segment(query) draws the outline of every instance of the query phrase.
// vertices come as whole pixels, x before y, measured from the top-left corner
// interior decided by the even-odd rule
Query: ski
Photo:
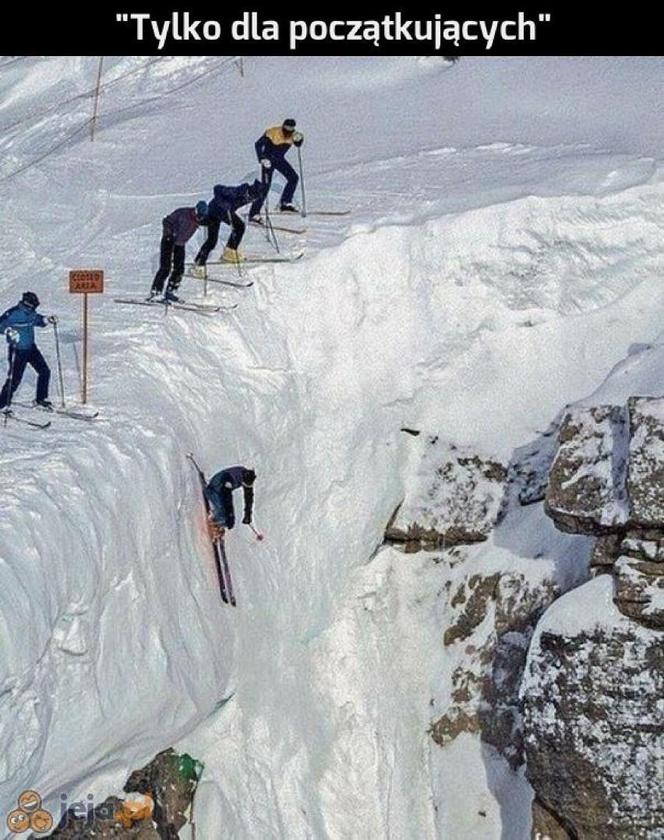
[[[223,543],[223,539],[213,539],[210,534],[210,540],[213,548],[213,552],[222,601],[233,606],[237,606],[233,593],[230,573]],[[204,473],[199,466],[192,453],[188,453],[187,457],[191,462],[197,472],[201,488],[206,516],[206,526],[210,510],[210,506],[205,492],[207,485],[207,480]]]
[[[229,567],[225,549],[225,543],[223,539],[216,542],[221,557],[227,588],[229,598],[232,606],[236,606],[236,602],[233,590],[232,580]]]
[[[243,282],[235,282],[224,280],[223,279],[209,276],[206,278],[191,274],[185,274],[184,276],[194,279],[201,280],[206,280],[209,282],[217,283],[237,288],[248,288],[253,285],[253,281]],[[225,308],[229,309],[235,308],[237,304]]]
[[[161,306],[167,308],[173,308],[185,311],[189,311],[207,315],[236,309],[239,304],[223,305],[201,304],[189,302],[174,302],[159,300],[147,300],[128,298],[121,299],[114,299],[114,302],[122,304],[153,306]]]
[[[44,423],[29,420],[29,419],[16,416],[10,409],[5,409],[0,412],[3,417],[3,424],[6,424],[7,420],[10,420],[27,425],[33,428],[40,429],[47,429],[51,424],[51,420]]]
[[[319,210],[317,211],[307,211],[305,218],[309,216],[343,216],[350,215],[351,210]]]
[[[208,277],[207,279],[208,281],[228,286],[235,288],[245,289],[250,287],[254,285],[253,281],[245,282],[237,282],[224,280],[220,278],[214,277]]]
[[[48,408],[34,404],[15,401],[12,404],[28,409],[32,409],[48,413],[54,413],[74,419],[89,421],[96,419],[99,415],[99,410],[93,410],[89,412],[80,411],[71,408],[55,406]]]
[[[239,262],[232,262],[221,259],[211,262],[212,267],[220,267],[238,269],[255,264],[272,263],[287,263],[294,262],[300,259],[304,256],[304,251],[300,251],[290,255],[259,256],[259,255],[247,257]],[[204,280],[204,277],[188,272],[185,276],[197,279]],[[211,279],[208,274],[207,280]]]
[[[288,255],[262,256],[258,255],[256,256],[247,257],[239,263],[231,262],[225,262],[222,260],[215,262],[215,266],[225,266],[237,268],[237,266],[265,263],[287,263],[294,262],[300,259],[304,256],[304,251],[299,251],[294,254]]]
[[[306,228],[297,229],[271,224],[271,228],[278,231],[297,235],[301,235],[306,233]],[[262,222],[253,221],[249,221],[249,224],[256,227],[261,228],[264,230],[269,230],[268,226],[267,226]]]

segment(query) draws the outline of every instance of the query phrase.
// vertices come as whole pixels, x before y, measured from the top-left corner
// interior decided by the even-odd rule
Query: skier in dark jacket
[[[226,186],[219,184],[213,188],[214,197],[208,205],[208,237],[196,256],[194,273],[203,275],[205,266],[210,253],[216,246],[218,239],[220,226],[222,222],[231,226],[231,231],[223,253],[222,259],[227,262],[239,262],[244,259],[238,250],[246,228],[245,224],[236,211],[240,208],[264,196],[265,187],[256,179],[253,184],[243,183],[238,186]]]
[[[243,524],[251,525],[254,494],[253,489],[256,477],[254,470],[241,466],[234,466],[222,470],[215,474],[209,481],[205,490],[205,494],[210,506],[210,522],[219,536],[223,536],[225,529],[232,529],[235,524],[235,515],[233,501],[233,491],[242,487],[244,496],[244,509]]]
[[[179,287],[185,267],[185,245],[197,230],[199,226],[208,224],[208,207],[206,201],[199,201],[195,207],[185,207],[177,209],[163,219],[163,230],[160,248],[160,265],[153,281],[149,300],[162,293],[165,281],[168,277],[168,283],[164,299],[175,302],[179,300],[175,293]]]
[[[290,164],[284,158],[291,146],[301,147],[304,139],[303,135],[296,130],[296,119],[289,118],[284,121],[282,125],[268,128],[255,144],[256,155],[261,166],[261,179],[265,186],[265,195],[256,200],[250,209],[249,216],[250,222],[261,223],[260,212],[271,185],[274,170],[280,172],[286,179],[286,183],[280,199],[280,211],[285,212],[300,212],[292,203],[293,197],[299,180],[298,175]]]
[[[9,309],[0,316],[0,333],[4,333],[7,338],[9,367],[8,376],[0,393],[0,410],[7,410],[13,395],[21,383],[25,369],[28,364],[37,372],[36,404],[48,409],[52,409],[52,404],[48,399],[50,376],[50,369],[35,343],[34,327],[44,327],[49,323],[55,323],[55,316],[45,317],[36,311],[41,302],[34,292],[26,291],[17,305]]]

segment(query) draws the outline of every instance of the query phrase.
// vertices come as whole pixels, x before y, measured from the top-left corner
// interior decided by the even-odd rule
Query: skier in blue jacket
[[[244,235],[246,226],[244,222],[236,212],[239,208],[256,200],[264,194],[265,187],[256,179],[253,184],[243,183],[238,186],[226,186],[219,184],[213,188],[214,197],[208,205],[208,236],[205,242],[201,247],[195,259],[195,274],[204,275],[204,267],[211,251],[215,248],[218,240],[220,226],[222,222],[231,226],[231,231],[223,253],[222,259],[227,262],[239,262],[244,259],[238,249]]]
[[[4,312],[0,317],[0,332],[5,334],[8,346],[8,355],[9,367],[8,376],[0,393],[0,410],[6,410],[11,403],[12,397],[20,384],[28,363],[37,373],[37,382],[35,403],[45,408],[53,408],[48,398],[50,370],[40,351],[35,344],[34,327],[44,327],[49,323],[55,323],[55,316],[46,317],[36,312],[40,302],[35,292],[26,291],[17,305]]]
[[[233,501],[233,491],[242,487],[244,496],[244,509],[243,524],[251,525],[256,474],[254,470],[243,466],[234,466],[219,471],[210,479],[205,490],[205,495],[210,505],[210,522],[219,537],[223,536],[225,529],[232,529],[235,524],[235,515]]]
[[[286,178],[286,183],[280,199],[280,211],[298,213],[299,209],[291,203],[299,180],[297,173],[284,157],[292,146],[300,147],[304,139],[303,134],[297,131],[295,119],[290,118],[285,120],[282,125],[268,128],[255,144],[256,155],[261,166],[261,180],[265,187],[265,194],[253,203],[249,212],[249,221],[255,223],[262,223],[260,215],[261,209],[271,185],[273,175],[275,170],[281,173]]]
[[[160,264],[152,284],[149,300],[162,293],[165,281],[168,277],[168,283],[165,295],[165,300],[175,302],[179,300],[175,293],[179,287],[185,268],[185,245],[197,230],[199,226],[208,224],[208,207],[206,201],[200,201],[193,207],[178,208],[162,220],[163,229],[160,247]]]

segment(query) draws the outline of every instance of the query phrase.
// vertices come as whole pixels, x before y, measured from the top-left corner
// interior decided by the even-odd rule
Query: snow
[[[610,372],[605,394],[661,391],[662,172],[661,59],[465,59],[451,68],[408,59],[248,58],[244,76],[221,58],[109,59],[110,77],[119,80],[103,94],[95,144],[86,138],[89,98],[55,110],[54,103],[86,92],[94,82],[96,58],[62,57],[21,61],[0,75],[1,218],[0,294],[7,307],[28,287],[61,317],[66,388],[74,398],[80,361],[79,310],[64,289],[68,268],[101,265],[108,271],[108,295],[92,301],[92,400],[102,411],[94,425],[56,417],[48,434],[7,426],[0,443],[0,626],[0,804],[12,804],[26,785],[38,789],[55,808],[61,791],[98,800],[118,791],[130,770],[177,742],[207,763],[195,816],[199,836],[325,838],[527,837],[529,792],[526,783],[466,738],[441,751],[427,735],[432,699],[443,695],[441,570],[426,554],[407,557],[377,546],[408,481],[409,443],[400,426],[425,429],[504,461],[550,423],[564,405],[587,397]],[[294,114],[304,131],[308,207],[349,206],[350,217],[307,217],[306,258],[295,265],[253,268],[251,291],[214,288],[215,301],[241,303],[234,313],[212,318],[114,306],[111,297],[146,292],[155,264],[162,215],[254,172],[252,142],[267,125]],[[256,518],[268,538],[259,545],[245,528],[231,534],[228,548],[239,604],[235,612],[220,606],[203,527],[197,481],[184,453],[194,450],[208,473],[231,463],[251,463],[258,472]],[[557,534],[535,505],[496,530],[496,569],[554,555],[569,579],[579,574],[588,543]],[[259,231],[251,231],[245,249],[268,253]],[[11,175],[62,141],[60,149],[20,174]],[[52,360],[52,338],[46,330],[39,343]],[[184,281],[184,295],[198,296],[193,280]],[[634,343],[651,348],[628,356]]]
[[[541,633],[548,632],[571,637],[590,631],[594,626],[607,626],[628,621],[613,604],[613,578],[609,575],[601,575],[574,589],[555,601],[539,622],[530,649],[535,649]]]

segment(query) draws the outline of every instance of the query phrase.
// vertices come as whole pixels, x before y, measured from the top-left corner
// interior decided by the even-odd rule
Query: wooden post
[[[83,296],[83,361],[82,384],[82,403],[84,406],[87,402],[88,376],[88,295],[86,291]]]
[[[93,142],[98,111],[98,106],[103,63],[104,57],[100,55],[99,60],[96,85],[94,100],[93,113],[91,123],[90,138]]]
[[[89,375],[89,303],[88,299],[89,295],[103,293],[104,289],[104,271],[97,269],[73,270],[69,272],[69,293],[83,294],[82,307],[83,349],[83,358],[81,384],[81,401],[84,406],[87,402]]]

